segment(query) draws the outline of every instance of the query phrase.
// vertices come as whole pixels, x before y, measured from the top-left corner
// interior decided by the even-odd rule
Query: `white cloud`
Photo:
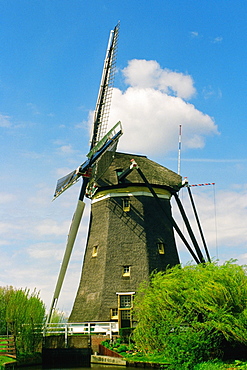
[[[10,117],[5,115],[0,114],[0,127],[9,127],[11,126]]]
[[[204,87],[202,91],[202,93],[205,99],[214,98],[221,99],[222,97],[222,93],[220,89],[218,88],[214,89],[213,87],[209,85],[209,86]]]
[[[40,115],[40,112],[36,105],[36,104],[31,103],[27,103],[27,107],[29,108],[32,113],[32,114],[36,115]]]
[[[191,76],[180,73],[170,71],[166,69],[162,69],[156,61],[136,60],[131,60],[123,71],[126,81],[130,85],[125,91],[115,88],[113,91],[112,103],[109,121],[109,127],[111,127],[120,120],[122,122],[124,134],[121,139],[119,145],[118,150],[136,153],[144,153],[149,156],[154,156],[172,151],[177,150],[178,134],[179,125],[182,125],[183,137],[183,149],[190,148],[202,148],[205,144],[205,136],[218,134],[217,127],[212,117],[196,109],[194,105],[184,100],[190,98],[196,93]]]
[[[64,245],[55,244],[50,242],[39,242],[41,243],[34,244],[30,246],[27,250],[28,255],[32,258],[41,260],[42,259],[48,261],[52,259],[52,260],[54,264],[54,259],[57,260],[61,260],[63,255]]]
[[[60,154],[64,154],[66,155],[75,153],[74,152],[74,151],[72,147],[72,145],[68,144],[70,145],[63,145],[58,148],[57,151]]]
[[[16,230],[20,230],[20,225],[15,225],[14,223],[8,222],[0,222],[0,235],[4,235],[8,236],[13,234],[14,230],[16,233]]]
[[[176,72],[174,72],[168,69],[162,69],[159,64],[159,63],[153,60],[148,61],[146,60],[139,60],[135,59],[128,62],[128,66],[122,70],[126,80],[126,83],[133,87],[144,88],[152,88],[157,89],[165,93],[171,93],[179,97],[187,99],[191,98],[195,93],[194,83],[191,76]]]
[[[130,87],[125,92],[115,89],[113,95],[112,108],[110,118],[111,124],[120,120],[122,121],[124,134],[121,139],[119,145],[119,150],[133,152],[138,152],[153,156],[157,154],[163,154],[172,151],[177,150],[178,132],[179,125],[181,124],[183,128],[183,148],[203,148],[205,141],[205,136],[217,133],[217,128],[212,118],[196,109],[192,104],[187,103],[180,98],[171,96],[151,88],[137,88]]]
[[[213,41],[213,43],[219,43],[223,41],[223,37],[219,36],[217,37],[215,37]]]
[[[242,189],[234,189],[226,191],[218,191],[211,186],[206,188],[199,188],[193,189],[193,196],[199,216],[211,257],[218,258],[222,262],[232,259],[237,259],[240,264],[245,264],[247,261],[246,257],[247,233],[246,227],[247,211],[247,190],[244,186]],[[201,246],[200,238],[193,213],[192,212],[190,203],[184,189],[183,193],[180,197],[197,238]],[[185,228],[182,224],[180,215],[178,216],[177,206],[174,205],[173,209],[174,217],[179,219],[180,228],[184,233]],[[186,249],[179,240],[179,249],[184,250]],[[189,253],[185,256],[185,261],[190,260]]]
[[[12,193],[0,192],[0,204],[8,203],[14,201],[16,198],[17,197],[13,194]]]
[[[7,240],[1,239],[0,242],[0,247],[3,246],[9,245],[11,243]]]
[[[199,33],[197,31],[194,31],[190,32],[190,34],[192,38],[196,38],[199,37]]]
[[[35,228],[38,234],[41,235],[57,235],[55,236],[65,235],[68,231],[69,225],[69,221],[58,222],[54,220],[50,219],[46,219],[42,221],[35,227]]]

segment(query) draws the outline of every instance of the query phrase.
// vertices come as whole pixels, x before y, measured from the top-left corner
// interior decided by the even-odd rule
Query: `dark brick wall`
[[[153,196],[139,195],[129,197],[131,203],[130,212],[123,212],[123,196],[116,196],[95,202],[92,205],[90,225],[81,278],[77,294],[69,321],[73,322],[94,321],[110,321],[110,308],[117,308],[117,297],[116,292],[122,292],[137,291],[139,284],[144,280],[148,280],[151,272],[155,270],[165,270],[168,265],[172,266],[179,263],[179,260],[174,238],[173,230],[167,217],[172,213],[169,199],[161,199],[162,206],[165,210],[166,216]],[[142,191],[145,183],[135,168],[125,179],[123,183],[119,184],[116,170],[129,168],[130,160],[134,158],[149,181],[156,189],[170,191],[178,191],[181,185],[181,176],[154,162],[143,156],[132,155],[123,153],[116,153],[114,160],[108,168],[97,180],[98,189],[95,200],[101,191],[108,195],[113,191],[132,192],[135,185],[135,190]],[[131,270],[130,277],[122,277],[122,270],[125,265],[130,266]],[[165,254],[159,254],[157,245],[158,241],[164,243],[165,249]],[[98,247],[97,257],[92,256],[94,246]]]
[[[122,358],[123,356],[118,353],[113,351],[108,348],[107,348],[100,344],[99,347],[99,354],[105,356],[109,356],[118,358]]]
[[[43,344],[43,348],[53,349],[57,349],[58,348],[62,349],[66,347],[65,340],[65,336],[63,335],[52,335],[44,337]],[[91,344],[91,340],[89,335],[83,335],[79,336],[68,336],[67,341],[68,339],[67,347],[70,348],[90,348]]]
[[[155,198],[145,196],[131,197],[131,212],[123,212],[122,197],[110,198],[92,204],[92,210],[88,241],[85,254],[80,285],[69,322],[94,321],[110,321],[110,308],[117,307],[117,292],[137,291],[139,284],[144,280],[148,280],[150,274],[154,269],[163,270],[169,265],[174,265],[179,263],[173,232],[156,203]],[[131,269],[130,277],[122,277],[122,269],[124,265],[129,265]],[[159,254],[157,244],[161,239],[165,245],[165,255]],[[162,200],[163,207],[170,213],[170,200]],[[92,257],[93,247],[98,246],[97,257]]]
[[[92,335],[91,338],[91,345],[92,351],[93,353],[97,352],[95,353],[100,353],[99,347],[103,341],[110,339],[110,336],[108,335]]]

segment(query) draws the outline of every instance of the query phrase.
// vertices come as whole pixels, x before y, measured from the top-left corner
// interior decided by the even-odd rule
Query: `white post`
[[[68,344],[68,325],[69,324],[65,323],[65,348],[67,348]]]
[[[180,175],[181,159],[181,144],[182,130],[182,126],[180,123],[179,128],[179,137],[178,152],[178,174]]]

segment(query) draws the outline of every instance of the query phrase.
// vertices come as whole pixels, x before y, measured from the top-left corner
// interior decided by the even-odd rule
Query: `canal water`
[[[87,367],[67,368],[56,368],[56,369],[57,370],[125,370],[123,369],[132,370],[136,370],[136,368],[134,367],[117,366],[111,365],[105,365],[91,364],[91,367]],[[24,370],[43,370],[42,365],[38,365],[38,366],[27,367],[23,367]],[[45,370],[55,370],[55,369],[49,369],[45,368]]]

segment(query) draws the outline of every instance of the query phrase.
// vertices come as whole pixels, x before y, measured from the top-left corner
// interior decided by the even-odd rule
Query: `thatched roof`
[[[174,172],[147,158],[146,156],[129,154],[116,152],[114,158],[112,162],[108,168],[97,180],[97,184],[100,188],[105,187],[117,186],[119,184],[117,175],[117,171],[125,170],[129,167],[131,163],[131,159],[134,159],[137,163],[139,167],[144,174],[148,181],[151,185],[160,187],[169,188],[178,191],[181,187],[182,180],[181,176]],[[125,178],[125,184],[136,184],[141,185],[144,183],[138,172],[134,170]],[[105,166],[100,159],[98,169],[102,168]]]

